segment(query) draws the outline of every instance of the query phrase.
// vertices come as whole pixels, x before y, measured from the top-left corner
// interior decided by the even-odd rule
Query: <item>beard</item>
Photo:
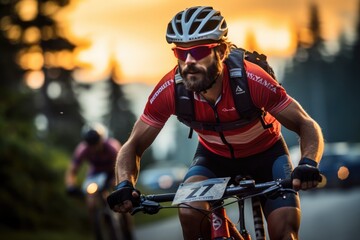
[[[222,70],[222,65],[221,61],[218,60],[220,59],[216,59],[207,69],[199,68],[194,65],[196,64],[190,65],[188,65],[182,69],[179,65],[180,71],[180,75],[182,76],[184,85],[187,90],[196,92],[197,93],[203,92],[211,88],[220,74]]]

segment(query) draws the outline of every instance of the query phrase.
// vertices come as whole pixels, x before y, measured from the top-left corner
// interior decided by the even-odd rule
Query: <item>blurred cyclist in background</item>
[[[68,195],[75,195],[81,192],[78,185],[77,175],[83,163],[87,163],[89,167],[87,175],[87,179],[88,179],[97,175],[103,175],[105,180],[103,190],[112,189],[115,183],[114,172],[115,163],[117,154],[121,147],[121,143],[117,140],[108,136],[106,127],[99,123],[97,123],[84,127],[82,134],[83,139],[75,148],[72,159],[65,175],[65,183]],[[86,194],[86,203],[89,211],[90,221],[95,230],[98,239],[102,239],[99,235],[99,231],[96,231],[97,224],[96,221],[96,213],[98,202],[95,194]],[[122,231],[127,240],[133,239],[132,234],[132,220],[129,214],[121,214],[120,222],[121,222]],[[108,195],[108,190],[104,192]]]

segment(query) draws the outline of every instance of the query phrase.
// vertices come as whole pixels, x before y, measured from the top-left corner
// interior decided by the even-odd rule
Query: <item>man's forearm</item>
[[[116,184],[118,184],[123,181],[125,180],[129,180],[134,186],[136,183],[140,166],[140,156],[137,156],[135,152],[136,151],[134,151],[129,150],[125,144],[122,149],[120,151],[118,155],[115,168]]]
[[[300,135],[300,145],[302,157],[305,157],[313,160],[317,162],[320,162],[323,153],[324,147],[324,141],[322,132],[320,127],[315,121],[311,120],[309,120],[305,126],[301,128]]]

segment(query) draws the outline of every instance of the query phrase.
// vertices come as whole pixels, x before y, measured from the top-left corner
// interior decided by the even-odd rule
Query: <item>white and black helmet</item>
[[[188,8],[182,11],[175,15],[168,25],[166,35],[166,39],[168,43],[185,43],[203,40],[212,40],[217,41],[221,39],[227,35],[228,29],[226,22],[223,16],[221,16],[220,11],[215,10],[211,7],[207,6],[199,6]]]

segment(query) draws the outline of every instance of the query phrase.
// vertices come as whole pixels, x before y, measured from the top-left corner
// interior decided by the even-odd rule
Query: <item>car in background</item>
[[[150,166],[145,169],[140,171],[138,182],[139,186],[145,191],[151,193],[174,192],[178,189],[178,187],[182,182],[184,177],[187,172],[188,168],[184,165],[179,164],[172,162],[165,162],[163,161]]]
[[[319,169],[323,177],[323,181],[319,184],[319,188],[348,188],[353,187],[360,186],[360,143],[335,142],[337,143],[326,143],[323,156],[321,161],[319,165]],[[294,166],[298,166],[297,165],[300,158],[300,151],[298,147],[290,148],[290,153]]]

